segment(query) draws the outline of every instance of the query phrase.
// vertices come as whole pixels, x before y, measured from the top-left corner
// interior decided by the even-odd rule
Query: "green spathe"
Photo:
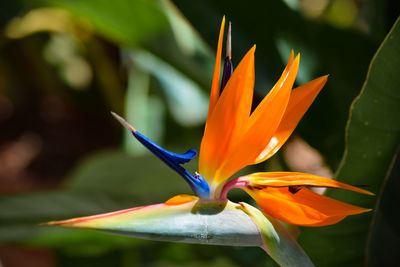
[[[198,200],[175,205],[161,204],[152,205],[92,216],[77,218],[69,220],[49,223],[51,225],[61,225],[70,227],[85,228],[154,240],[217,245],[240,246],[257,246],[266,250],[274,260],[282,266],[312,266],[311,261],[293,238],[278,221],[265,215],[257,209],[245,203],[235,203],[228,201],[210,201]]]
[[[300,266],[305,267],[310,266],[314,266],[309,258],[302,249],[284,227],[277,220],[270,216],[261,212],[260,210],[248,204],[240,202],[244,210],[245,210],[260,229],[263,237],[264,243],[261,247],[278,263],[282,266]]]

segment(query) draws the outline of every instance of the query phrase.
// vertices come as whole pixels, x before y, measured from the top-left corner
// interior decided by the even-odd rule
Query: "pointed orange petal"
[[[247,128],[237,148],[225,159],[224,163],[220,168],[218,173],[220,176],[229,177],[241,168],[254,163],[258,156],[263,150],[269,142],[278,126],[284,113],[290,97],[291,90],[297,74],[299,63],[299,56],[297,56],[292,63],[289,62],[287,72],[285,69],[283,76],[250,116]]]
[[[266,147],[262,153],[257,157],[256,163],[259,163],[269,158],[277,152],[280,148],[286,141],[292,133],[296,127],[298,123],[321,90],[327,81],[328,75],[318,78],[303,85],[294,89],[291,94],[289,102],[287,108],[278,128],[270,142]]]
[[[248,181],[248,184],[255,187],[276,187],[299,186],[328,187],[333,188],[338,188],[345,189],[361,193],[370,195],[374,195],[374,194],[366,190],[353,186],[339,182],[335,180],[323,177],[305,173],[293,172],[264,172],[260,173],[255,173],[237,178],[241,181]]]
[[[219,35],[215,65],[213,77],[212,82],[210,97],[209,107],[207,121],[211,115],[216,104],[218,100],[220,92],[220,80],[221,62],[222,46],[224,30],[225,22],[225,15],[222,20]]]
[[[290,68],[292,63],[293,63],[294,59],[294,52],[292,49],[289,57],[288,62],[284,70],[284,71],[281,76],[277,83],[278,85],[280,80],[281,82],[285,77]],[[275,84],[274,86],[276,86]]]
[[[284,222],[296,225],[311,226],[322,226],[334,224],[345,218],[347,216],[370,211],[370,209],[366,209],[335,200],[325,196],[320,195],[310,190],[303,188],[295,194],[290,193],[288,188],[279,188],[267,187],[266,189],[260,190],[255,190],[245,189],[256,201],[263,211]]]
[[[212,113],[207,122],[200,149],[199,166],[199,171],[209,183],[216,179],[223,179],[229,177],[216,177],[215,172],[225,159],[229,150],[235,146],[242,135],[243,129],[245,129],[250,113],[253,94],[254,80],[254,60],[255,46],[249,50],[231,76]]]
[[[249,122],[249,126],[247,132],[250,134],[254,134],[254,130],[258,128],[270,128],[270,124],[268,127],[258,125],[263,122],[267,122],[270,123],[277,120],[280,121],[286,109],[287,104],[290,97],[291,90],[298,72],[300,57],[298,54],[292,63],[289,59],[288,65],[284,72],[285,75],[282,76],[268,94],[257,107],[251,115]],[[269,113],[269,112],[275,113],[273,115]]]
[[[292,49],[291,51],[287,65],[291,64],[293,62],[294,58],[294,52]]]

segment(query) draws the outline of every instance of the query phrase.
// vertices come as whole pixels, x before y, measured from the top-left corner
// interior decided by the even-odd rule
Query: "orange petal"
[[[327,178],[305,173],[293,172],[264,172],[262,173],[255,173],[245,176],[240,177],[238,181],[248,181],[248,184],[255,187],[276,187],[299,186],[308,186],[321,187],[340,188],[345,189],[361,193],[370,195],[374,195],[374,194],[366,190],[353,186],[342,183],[332,179]]]
[[[269,214],[277,219],[290,224],[308,226],[322,226],[334,224],[345,218],[347,216],[370,211],[370,209],[366,209],[335,200],[325,196],[320,195],[310,190],[303,188],[295,194],[290,193],[288,188],[279,188],[267,187],[266,189],[260,190],[255,190],[245,189],[252,196],[263,211]]]
[[[221,62],[222,46],[224,30],[225,22],[225,17],[224,15],[221,25],[219,35],[215,65],[213,77],[212,82],[210,97],[209,107],[207,121],[211,115],[216,104],[218,100],[220,92],[220,80]]]
[[[209,116],[201,144],[199,162],[199,171],[208,182],[212,183],[215,179],[219,179],[215,174],[217,169],[227,157],[227,152],[236,145],[243,133],[243,129],[246,129],[247,122],[250,114],[253,94],[254,80],[254,61],[255,45],[247,53],[233,73],[219,99],[210,117]]]
[[[197,200],[200,198],[198,197],[193,195],[181,194],[182,195],[177,195],[167,200],[164,204],[169,205],[178,205],[193,201]]]
[[[250,117],[248,123],[245,133],[239,144],[232,153],[228,156],[219,170],[219,176],[228,177],[247,165],[254,164],[258,156],[263,150],[269,142],[277,128],[282,118],[289,100],[292,87],[297,74],[299,63],[299,54],[293,62],[289,62],[287,69],[274,87],[257,107]]]
[[[284,115],[273,137],[262,153],[257,157],[256,163],[259,163],[269,158],[277,152],[280,148],[286,141],[292,133],[296,127],[298,123],[321,90],[327,81],[328,75],[318,78],[303,85],[297,88],[292,91],[288,105]]]
[[[278,84],[284,80],[294,60],[294,51],[292,50],[289,57],[288,62],[284,70],[284,71],[281,76],[277,83],[274,86],[274,88]]]

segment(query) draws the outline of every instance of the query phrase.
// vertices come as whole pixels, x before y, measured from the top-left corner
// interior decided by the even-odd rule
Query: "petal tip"
[[[318,78],[319,79],[325,84],[328,79],[330,76],[330,74],[325,74],[327,75],[324,75]]]
[[[294,60],[296,61],[300,61],[300,53],[298,53],[295,58]]]
[[[353,211],[355,212],[349,215],[351,215],[360,214],[372,211],[373,209],[368,208],[364,208],[356,206],[358,209],[359,210]]]
[[[290,66],[294,59],[294,50],[292,49],[288,60],[287,65]]]
[[[226,57],[230,59],[232,58],[232,46],[231,41],[232,43],[231,38],[231,21],[229,21],[228,27],[228,31],[226,41]],[[224,68],[225,70],[225,67]]]
[[[37,226],[73,226],[73,222],[72,224],[71,219],[67,220],[57,221],[51,221],[37,224],[39,225]]]
[[[224,14],[223,16],[220,27],[220,34],[222,30],[222,33],[225,25],[226,19]]]
[[[375,196],[376,194],[372,192],[365,190],[364,189],[365,194],[372,196]]]
[[[137,132],[135,128],[127,122],[120,116],[114,112],[111,112],[111,113],[125,128],[134,133],[136,133]]]
[[[248,51],[245,57],[249,55],[253,58],[255,53],[256,48],[256,44],[254,44]]]

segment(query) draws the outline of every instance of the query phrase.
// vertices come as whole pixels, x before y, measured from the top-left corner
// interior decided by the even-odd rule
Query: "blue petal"
[[[221,95],[225,87],[233,72],[233,65],[231,60],[228,56],[227,58],[226,56],[223,71],[223,75],[222,77],[220,91],[220,95]]]
[[[193,176],[185,169],[180,165],[188,162],[196,156],[197,152],[193,149],[188,150],[185,154],[179,154],[168,151],[163,148],[139,132],[130,125],[123,119],[115,113],[112,113],[117,120],[125,127],[132,132],[135,138],[160,159],[184,178],[188,183],[195,194],[201,198],[209,198],[209,186],[205,180],[201,175],[197,175]]]
[[[189,149],[186,153],[182,154],[179,154],[168,151],[164,149],[164,153],[169,154],[169,157],[178,164],[183,164],[188,162],[194,158],[197,154],[196,150],[192,149]]]

